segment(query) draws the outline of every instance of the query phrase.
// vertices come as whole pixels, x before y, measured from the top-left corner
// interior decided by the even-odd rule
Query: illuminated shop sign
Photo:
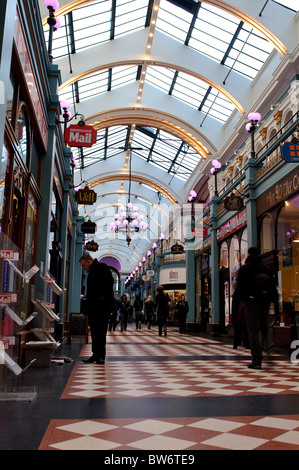
[[[245,208],[245,210],[241,212],[237,215],[228,221],[228,222],[218,229],[217,234],[217,240],[221,240],[226,237],[233,233],[247,224],[247,211]]]

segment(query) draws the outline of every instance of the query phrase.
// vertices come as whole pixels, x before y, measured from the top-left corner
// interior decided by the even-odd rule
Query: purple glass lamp
[[[44,3],[46,7],[49,11],[49,16],[47,20],[47,22],[49,26],[49,30],[48,51],[48,55],[50,63],[54,62],[53,61],[52,51],[53,37],[53,32],[59,29],[60,27],[60,20],[56,18],[54,13],[59,9],[59,4],[57,0],[44,0]]]
[[[254,132],[256,128],[257,124],[261,119],[261,114],[256,112],[250,112],[248,116],[249,121],[251,121],[246,124],[245,128],[247,132],[250,132],[251,136],[251,158],[255,158],[255,154],[254,137]]]
[[[222,166],[222,164],[216,159],[215,158],[212,162],[212,166],[213,166],[210,171],[211,174],[214,174],[215,178],[215,190],[214,192],[215,196],[218,196],[217,181],[217,174]]]

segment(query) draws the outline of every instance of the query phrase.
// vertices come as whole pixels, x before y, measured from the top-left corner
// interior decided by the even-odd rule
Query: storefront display
[[[241,264],[245,263],[248,248],[247,245],[246,210],[243,210],[221,227],[218,231],[217,237],[220,242],[219,247],[219,282],[220,304],[220,318],[227,327],[231,322],[232,300],[235,288],[238,272]]]
[[[287,201],[278,216],[277,224],[278,242],[277,250],[278,258],[278,279],[280,288],[282,293],[283,305],[283,316],[280,322],[289,325],[292,321],[291,317],[295,312],[299,312],[299,194]]]

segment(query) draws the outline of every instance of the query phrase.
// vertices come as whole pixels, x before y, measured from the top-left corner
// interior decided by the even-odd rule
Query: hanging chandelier
[[[137,232],[144,231],[148,228],[148,223],[144,221],[144,215],[140,213],[137,206],[132,204],[130,200],[131,196],[131,158],[132,160],[131,148],[130,151],[129,179],[128,202],[126,206],[121,206],[118,212],[114,214],[114,222],[110,222],[110,229],[116,233],[122,233],[126,234],[126,239],[128,246],[131,241],[130,235],[131,235]]]
[[[115,213],[114,215],[115,221],[110,224],[110,228],[116,232],[125,232],[127,233],[143,231],[148,228],[148,224],[144,220],[143,214],[140,214],[137,206],[133,206],[133,205],[129,200],[126,207],[122,206],[120,208],[120,213]]]

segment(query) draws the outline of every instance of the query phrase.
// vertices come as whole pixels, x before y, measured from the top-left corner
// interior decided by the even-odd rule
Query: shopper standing
[[[121,298],[118,304],[119,317],[121,329],[121,331],[126,331],[127,328],[128,316],[129,303],[125,294],[121,297]]]
[[[151,295],[149,295],[147,300],[145,303],[145,315],[147,324],[147,328],[150,329],[152,324],[154,311],[154,303],[152,299]]]
[[[87,286],[85,300],[85,311],[88,317],[89,324],[92,342],[92,356],[88,359],[82,361],[86,363],[91,363],[104,364],[106,355],[106,339],[109,317],[114,304],[113,278],[110,269],[106,264],[94,259],[88,254],[84,254],[79,261],[83,270],[87,272]]]
[[[159,336],[162,336],[162,331],[164,331],[164,336],[167,336],[167,321],[169,314],[169,303],[168,305],[169,300],[170,300],[168,295],[164,293],[164,289],[163,286],[158,286],[157,289],[158,294],[156,295],[155,304],[155,309],[157,313],[157,319],[159,334]]]
[[[269,307],[271,302],[277,302],[277,293],[275,279],[269,267],[263,263],[258,249],[252,246],[248,251],[248,256],[246,259],[245,264],[241,266],[238,275],[236,286],[237,295],[245,305],[245,315],[251,352],[252,362],[247,367],[260,370],[262,363],[262,351],[261,336],[266,336]]]
[[[179,326],[179,330],[180,334],[186,333],[187,314],[189,310],[188,302],[185,300],[185,296],[183,295],[182,295],[177,302],[176,306],[176,310],[178,315]]]
[[[133,305],[135,312],[136,329],[141,329],[141,324],[143,320],[143,314],[144,314],[143,309],[143,305],[140,294],[136,295],[136,298]]]

